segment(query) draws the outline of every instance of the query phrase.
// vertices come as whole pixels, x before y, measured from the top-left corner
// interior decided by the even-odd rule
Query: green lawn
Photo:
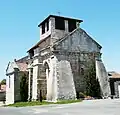
[[[38,101],[26,102],[16,102],[18,103],[7,105],[9,106],[16,107],[20,107],[31,106],[42,105],[55,104],[65,104],[72,103],[81,102],[81,100],[61,100],[57,102],[49,102],[43,101],[42,103]]]

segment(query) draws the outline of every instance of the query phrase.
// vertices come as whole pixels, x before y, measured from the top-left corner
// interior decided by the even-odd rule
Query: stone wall
[[[29,96],[28,100],[29,99],[32,97],[32,100],[36,100],[40,98],[40,90],[42,91],[42,95],[44,98],[45,99],[47,91],[47,84],[46,71],[44,66],[43,61],[49,58],[50,58],[50,49],[48,48],[49,49],[45,49],[40,52],[39,51],[39,55],[33,57],[33,59],[30,59],[29,62],[29,84],[32,84],[30,85],[29,86]],[[41,47],[39,48],[43,48],[44,46],[44,42]],[[33,71],[30,70],[32,69]]]
[[[69,21],[65,20],[65,30],[63,30],[55,29],[55,18],[54,17],[50,17],[49,21],[48,19],[49,23],[49,30],[48,31],[45,29],[45,33],[43,34],[41,34],[42,32],[42,25],[40,26],[40,40],[46,39],[48,36],[51,36],[51,43],[52,43],[61,38],[67,34],[68,34],[68,22]],[[47,25],[45,25],[45,28],[46,28]]]
[[[66,61],[70,62],[71,67],[73,75],[76,91],[77,92],[84,92],[85,90],[85,72],[87,72],[87,70],[90,64],[94,61],[95,64],[95,58],[99,59],[101,58],[100,49],[101,51],[101,46],[94,40],[83,30],[80,28],[78,28],[75,30],[67,36],[57,42],[54,46],[54,52],[58,60],[59,61],[63,61],[68,60]]]
[[[115,90],[115,97],[120,98],[119,96],[119,92],[118,87],[120,85],[120,81],[116,81],[114,82]]]
[[[47,93],[47,84],[46,71],[44,66],[43,63],[39,65],[38,74],[37,84],[37,88],[38,100],[40,97],[40,91],[41,89],[42,96],[45,100],[46,99]]]
[[[62,61],[58,61],[56,65],[57,67],[56,66],[57,76],[56,74],[57,80],[57,95],[58,93],[57,98],[58,100],[63,99],[61,100],[68,99],[76,99],[76,94],[74,82],[73,78],[73,74],[71,69],[70,62],[69,62],[66,60],[60,60]]]
[[[57,52],[56,56],[59,62],[62,61],[66,61],[66,59],[69,63],[70,62],[72,72],[75,86],[76,90],[76,92],[84,92],[85,90],[85,73],[86,73],[88,68],[91,63],[92,65],[91,61],[92,63],[94,59],[95,62],[95,57],[99,54],[95,53],[77,53],[73,52],[69,53],[71,52],[65,52],[67,53],[64,52],[60,53],[59,51],[59,55]],[[65,75],[63,74],[62,74],[63,76]],[[63,66],[64,68],[64,63]]]
[[[51,42],[52,44],[63,37],[69,33],[68,30],[68,21],[65,20],[65,30],[63,30],[55,29],[55,18],[52,17],[51,20]]]
[[[45,48],[50,45],[50,36],[49,36],[43,40],[42,41],[40,45],[39,46],[40,50],[44,48]]]
[[[36,57],[36,59],[34,59],[33,64],[33,74],[32,87],[32,100],[37,100],[37,86],[38,72],[38,68],[39,70],[38,65],[39,61]]]
[[[57,61],[55,56],[53,54],[52,56],[48,56],[50,57],[48,58],[44,60],[43,59],[43,64],[45,67],[46,74],[47,86],[47,100],[50,101],[56,101],[57,97],[57,84],[56,71],[57,73],[56,68],[56,61]]]
[[[29,68],[29,75],[28,88],[28,100],[31,101],[32,97],[32,89],[33,77],[33,68]]]
[[[6,104],[13,104],[14,102],[14,73],[12,74],[8,76],[7,75],[6,84]]]
[[[32,96],[36,98],[37,99],[38,98],[37,95],[39,95],[39,91],[42,87],[42,89],[46,89],[45,77],[44,77],[46,73],[41,69],[44,69],[44,67],[41,67],[45,60],[48,64],[50,69],[49,78],[47,79],[46,77],[47,85],[47,94],[49,98],[49,100],[54,100],[62,96],[58,95],[60,94],[62,95],[63,94],[59,92],[65,92],[65,91],[70,84],[64,84],[65,79],[68,79],[68,76],[70,76],[72,80],[72,76],[73,74],[73,79],[75,86],[76,92],[84,92],[85,90],[85,71],[86,73],[89,66],[94,59],[94,63],[95,62],[95,58],[101,58],[100,49],[101,51],[101,46],[94,40],[83,30],[79,28],[78,28],[65,37],[66,33],[65,31],[57,30],[55,28],[55,19],[53,18],[51,18],[51,35],[50,45],[51,45],[49,49],[43,49],[38,56],[34,57],[33,58],[33,65],[32,63],[33,71],[33,85],[32,83],[33,91]],[[67,62],[71,65],[70,66],[66,71],[70,71],[67,73],[71,73],[71,75],[64,75],[65,71],[64,71],[67,67],[67,65],[64,66],[64,63],[61,62]],[[64,88],[62,86],[62,79],[63,81],[63,85],[64,85],[66,89],[64,91]],[[57,40],[59,41],[55,43],[54,45],[53,43]],[[40,80],[43,76],[44,80]],[[56,83],[56,78],[57,80],[57,82],[61,81],[59,82],[61,83]],[[62,67],[66,68],[64,69],[60,68]],[[52,58],[51,55],[54,55]],[[37,60],[37,64],[36,62],[35,60]],[[61,74],[60,76],[57,74]],[[44,46],[43,44],[42,48]],[[71,81],[70,81],[71,83],[73,82]],[[38,85],[35,84],[39,83],[38,84]]]
[[[109,96],[110,96],[110,88],[109,83],[108,74],[104,65],[102,61],[100,60],[96,60],[96,77],[97,77],[100,84],[102,96],[106,98]]]
[[[100,52],[101,48],[101,46],[94,40],[83,30],[81,28],[77,28],[77,29],[73,31],[70,35],[65,37],[58,42],[54,45],[56,51],[57,50],[62,51],[62,50],[67,51],[71,51],[78,52],[82,51],[81,52],[85,51],[83,52]]]

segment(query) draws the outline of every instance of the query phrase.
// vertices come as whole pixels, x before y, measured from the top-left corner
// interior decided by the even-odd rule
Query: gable
[[[76,29],[68,35],[67,36],[63,38],[59,41],[56,42],[55,45],[56,50],[61,50],[74,51],[78,51],[76,52],[80,51],[95,52],[100,52],[101,46],[94,40],[83,30],[80,28],[78,28]]]
[[[6,70],[6,74],[13,73],[14,72],[14,68],[18,68],[17,64],[14,62],[9,62]]]

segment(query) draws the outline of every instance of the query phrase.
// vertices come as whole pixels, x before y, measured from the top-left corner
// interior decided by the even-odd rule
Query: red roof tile
[[[21,63],[17,62],[17,65],[20,71],[27,71],[27,64],[25,63]]]

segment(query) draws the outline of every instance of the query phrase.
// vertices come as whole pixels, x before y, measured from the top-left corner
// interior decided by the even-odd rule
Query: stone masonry
[[[94,60],[94,64],[95,63],[97,58],[101,60],[101,49],[102,47],[93,39],[82,29],[78,25],[83,21],[77,19],[65,17],[50,15],[42,22],[37,26],[40,27],[40,41],[28,51],[29,57],[28,61],[29,79],[29,99],[32,100],[36,100],[40,98],[40,92],[43,97],[49,101],[56,101],[60,99],[75,99],[76,97],[76,93],[79,92],[84,92],[85,90],[85,83],[84,78],[88,68],[89,64]],[[108,81],[105,81],[101,86],[108,83]],[[104,76],[105,78],[108,76]],[[101,75],[101,73],[98,74]],[[101,78],[101,76],[98,77]],[[104,78],[103,81],[105,80]]]
[[[21,74],[27,73],[29,78],[28,79],[28,101],[32,101],[39,100],[41,97],[46,100],[55,102],[59,100],[63,100],[76,99],[76,94],[82,92],[84,93],[86,89],[85,79],[87,71],[92,63],[95,65],[96,73],[96,78],[100,82],[101,93],[103,97],[109,97],[110,93],[109,81],[107,73],[101,58],[102,53],[101,52],[101,47],[92,37],[88,35],[86,31],[81,28],[80,25],[83,21],[78,19],[53,15],[49,15],[46,19],[41,22],[38,26],[40,30],[40,41],[28,50],[28,56],[25,57],[19,60],[15,60],[9,63],[6,70],[7,79],[6,96],[6,104],[12,104],[16,102],[21,100],[20,93],[20,78]],[[116,81],[116,85],[118,88],[119,83]]]

